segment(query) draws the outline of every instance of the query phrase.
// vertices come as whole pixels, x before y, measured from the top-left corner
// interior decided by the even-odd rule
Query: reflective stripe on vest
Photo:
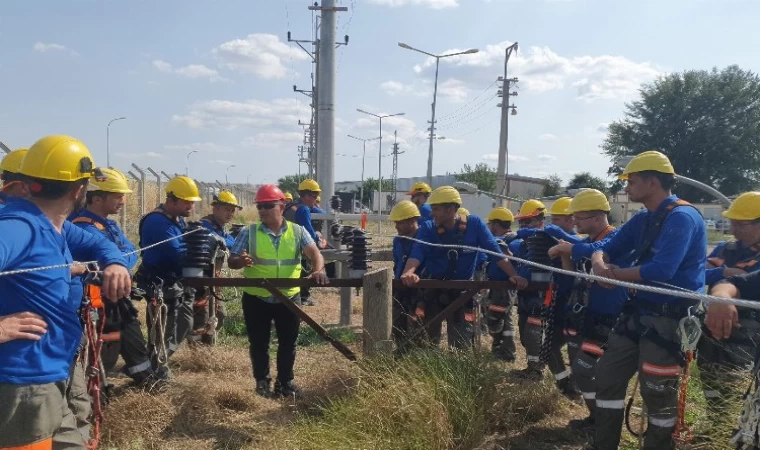
[[[279,244],[276,249],[268,232],[261,230],[258,224],[253,224],[249,226],[248,252],[254,263],[253,266],[244,268],[244,277],[249,278],[261,278],[265,279],[284,278],[297,279],[301,277],[301,253],[299,247],[302,237],[303,228],[285,221],[286,227],[279,239]],[[243,291],[251,295],[263,298],[268,298],[272,295],[267,289],[259,288],[243,288]],[[279,290],[289,298],[299,294],[301,288],[283,288]]]

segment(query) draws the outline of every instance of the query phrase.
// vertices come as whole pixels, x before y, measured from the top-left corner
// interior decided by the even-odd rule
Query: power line
[[[458,122],[465,118],[470,116],[485,108],[491,108],[490,104],[492,100],[498,97],[498,93],[494,93],[491,97],[486,98],[475,106],[465,111],[460,112],[460,113],[443,121],[449,123]]]
[[[437,119],[438,121],[443,120],[456,114],[461,110],[465,108],[476,100],[484,94],[495,85],[499,79],[495,80],[480,93],[469,101],[457,109],[446,115],[441,116]]]

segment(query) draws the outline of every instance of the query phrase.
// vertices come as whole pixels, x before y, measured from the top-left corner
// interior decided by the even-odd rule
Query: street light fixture
[[[379,119],[379,146],[378,153],[379,157],[378,168],[379,169],[378,176],[378,203],[377,208],[378,212],[378,216],[382,214],[381,208],[382,200],[381,202],[382,190],[382,120],[386,118],[405,115],[403,112],[399,113],[392,114],[380,115],[365,111],[361,109],[357,109],[358,112],[369,115],[375,117]],[[378,227],[380,228],[382,222],[378,222]]]
[[[364,206],[363,202],[364,186],[365,163],[366,153],[366,142],[381,139],[381,136],[379,137],[368,139],[363,139],[352,135],[348,135],[348,137],[353,139],[358,140],[363,142],[362,163],[361,181],[360,192],[360,205]]]
[[[232,167],[233,168],[237,166],[233,164],[229,166],[228,166],[226,170],[225,181],[226,179],[226,183],[229,187],[229,178],[228,180],[229,171]]]
[[[112,123],[119,120],[124,120],[128,118],[126,117],[120,117],[112,119],[108,122],[107,127],[107,167],[111,168],[110,161],[110,127]]]
[[[189,176],[189,166],[190,156],[195,153],[197,153],[200,151],[196,150],[192,150],[194,151],[190,151],[186,156],[186,167],[185,176]]]
[[[407,44],[399,42],[398,46],[405,49],[415,51],[426,55],[435,58],[436,64],[433,101],[432,106],[432,116],[430,128],[429,143],[429,150],[427,168],[427,174],[428,184],[432,184],[432,173],[433,147],[435,127],[435,118],[437,99],[437,91],[439,68],[440,59],[445,58],[462,55],[474,54],[480,51],[477,49],[469,49],[465,51],[452,53],[449,54],[437,55],[412,47]]]

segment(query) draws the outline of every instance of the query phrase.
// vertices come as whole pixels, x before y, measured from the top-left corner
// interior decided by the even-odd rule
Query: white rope
[[[390,235],[367,233],[374,236],[383,237],[398,237],[433,247],[470,250],[480,252],[493,256],[514,261],[548,271],[570,276],[631,289],[693,300],[728,304],[753,309],[760,309],[760,302],[743,299],[730,299],[683,290],[669,289],[602,277],[597,275],[571,271],[541,264],[513,256],[507,255],[476,247],[461,245],[455,245],[432,243],[415,238],[398,235]]]
[[[78,262],[77,261],[67,264],[62,264],[39,267],[13,270],[0,272],[0,277],[5,276],[20,274],[53,269],[66,268],[82,265],[86,266],[92,264],[97,264],[97,261]],[[127,256],[141,252],[180,238],[200,230],[202,228],[197,228],[182,234],[166,239],[142,248],[137,249],[131,252],[125,253],[122,255]]]

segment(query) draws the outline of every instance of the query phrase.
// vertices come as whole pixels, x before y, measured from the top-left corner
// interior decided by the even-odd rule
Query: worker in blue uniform
[[[421,226],[424,222],[432,220],[432,208],[428,201],[432,192],[431,186],[424,182],[415,182],[407,194],[410,196],[410,200],[417,206],[421,216],[417,219]]]

